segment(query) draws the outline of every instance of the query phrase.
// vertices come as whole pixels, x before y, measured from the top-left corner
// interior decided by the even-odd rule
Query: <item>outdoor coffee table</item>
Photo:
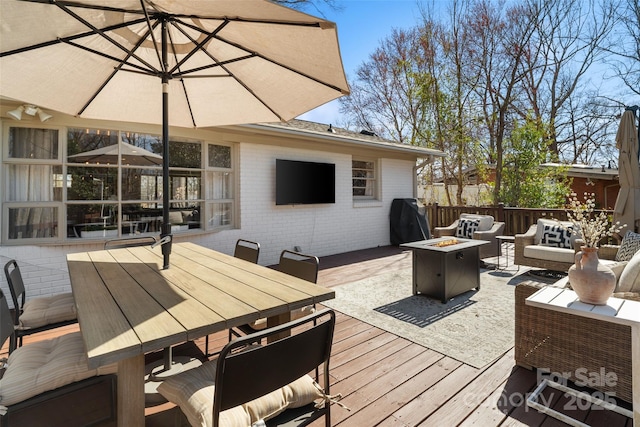
[[[479,247],[490,243],[487,241],[448,237],[439,238],[403,244],[400,246],[412,250],[413,268],[413,295],[421,294],[440,299],[444,303],[453,297],[475,288],[480,290],[480,270]]]

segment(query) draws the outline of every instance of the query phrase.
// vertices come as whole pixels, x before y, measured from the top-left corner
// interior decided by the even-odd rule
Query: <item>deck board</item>
[[[393,427],[477,425],[482,426],[522,426],[553,427],[566,425],[524,406],[522,399],[535,388],[537,377],[535,372],[514,365],[513,349],[492,363],[480,369],[464,364],[449,357],[338,312],[331,362],[331,392],[343,394],[342,402],[352,410],[348,411],[336,405],[332,409],[332,426],[376,426]],[[321,258],[318,284],[328,287],[333,287],[370,276],[411,267],[411,253],[395,247],[382,247]],[[631,427],[631,422],[623,416],[608,411],[596,410],[583,410],[577,417],[595,426],[620,427]],[[147,426],[169,426],[171,404],[147,408]],[[77,330],[78,325],[71,325],[60,329],[25,337],[25,343]],[[226,331],[209,336],[210,351],[219,349],[229,340]],[[546,394],[554,408],[559,409],[566,403],[557,391],[553,396]],[[204,338],[199,338],[195,343],[204,351]],[[312,423],[314,427],[324,426],[324,419]],[[6,356],[7,344],[0,351],[0,357]]]

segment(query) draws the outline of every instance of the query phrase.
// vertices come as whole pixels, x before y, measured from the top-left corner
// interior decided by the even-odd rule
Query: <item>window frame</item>
[[[379,159],[369,157],[353,156],[351,160],[352,197],[354,201],[361,201],[380,200],[380,164]],[[372,195],[354,195],[354,189],[363,187],[355,187],[353,183],[354,179],[363,179],[373,183]],[[364,162],[373,164],[373,178],[363,178],[354,176],[354,170],[363,170],[367,171],[370,169],[354,168],[354,162]],[[365,191],[366,193],[366,186]]]
[[[1,243],[5,245],[61,244],[95,243],[115,237],[111,236],[100,238],[69,237],[67,227],[68,208],[72,205],[106,203],[115,205],[117,210],[116,224],[118,231],[118,237],[123,237],[127,234],[123,229],[123,206],[127,204],[152,203],[161,203],[161,200],[123,200],[122,172],[133,167],[121,164],[111,168],[117,171],[117,200],[106,201],[84,200],[69,200],[66,182],[69,175],[68,167],[80,165],[67,161],[69,133],[71,129],[84,128],[83,124],[71,125],[48,125],[27,122],[23,123],[2,121],[3,148],[0,163],[4,166],[13,164],[60,167],[62,176],[61,200],[45,201],[8,201],[9,192],[10,168],[4,167],[0,174],[2,217]],[[176,136],[171,139],[178,142],[195,143],[200,144],[200,168],[171,167],[172,171],[186,170],[194,172],[200,179],[199,197],[195,199],[187,199],[183,200],[171,199],[171,203],[188,202],[199,206],[199,228],[189,229],[188,233],[194,234],[237,228],[238,197],[237,184],[238,151],[237,143],[220,141],[216,136],[210,137],[200,137]],[[57,131],[57,159],[49,159],[9,158],[9,135],[12,128],[48,129]],[[9,239],[9,210],[17,208],[32,208],[35,207],[57,207],[56,222],[56,237],[19,238]],[[206,199],[214,184],[213,180],[209,181],[210,172],[223,172],[231,175],[229,184],[230,194],[224,199]],[[209,167],[208,148],[210,144],[230,147],[231,168]],[[213,226],[208,215],[208,207],[216,203],[223,203],[229,206],[230,212],[227,223],[217,226]],[[147,132],[117,127],[118,141],[123,141],[123,135],[130,132],[143,134]],[[92,129],[103,129],[100,125],[88,127]],[[49,185],[55,185],[55,178],[52,177]]]

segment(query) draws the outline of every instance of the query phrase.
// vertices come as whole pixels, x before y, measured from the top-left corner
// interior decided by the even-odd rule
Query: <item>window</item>
[[[352,159],[352,179],[353,199],[373,199],[377,198],[377,187],[376,166],[376,162],[372,160]]]
[[[4,222],[3,240],[16,243],[26,239],[48,241],[114,238],[147,233],[159,234],[162,223],[163,186],[162,165],[162,144],[160,136],[112,129],[46,129],[11,126],[8,130],[8,136],[3,157],[2,173],[6,182],[3,193],[3,214],[8,220]],[[173,233],[194,230],[233,226],[234,199],[233,190],[233,147],[191,140],[172,138],[169,143],[170,161],[170,220]]]
[[[207,195],[207,208],[208,228],[222,227],[231,225],[233,222],[233,182],[232,151],[230,146],[214,144],[208,144],[208,159],[207,182],[209,183]]]

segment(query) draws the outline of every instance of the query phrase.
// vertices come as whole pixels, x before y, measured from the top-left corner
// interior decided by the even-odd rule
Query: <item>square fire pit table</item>
[[[412,257],[413,271],[413,295],[421,294],[440,299],[444,303],[453,297],[472,289],[480,290],[480,270],[479,247],[490,243],[486,241],[449,237],[442,237],[433,239],[402,244],[401,247],[411,249],[413,253]]]

